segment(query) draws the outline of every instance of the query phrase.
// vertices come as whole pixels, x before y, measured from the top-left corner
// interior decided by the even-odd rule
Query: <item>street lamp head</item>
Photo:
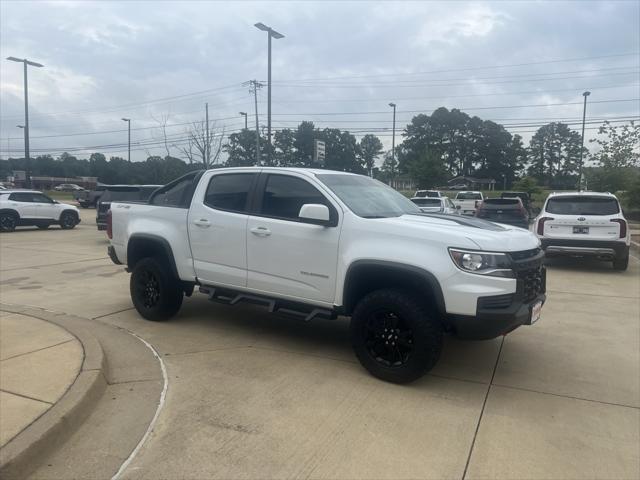
[[[130,118],[122,118],[122,120],[126,122],[130,122]]]
[[[239,114],[243,116],[247,116],[247,113],[245,112],[239,112]]]
[[[284,35],[276,31],[260,22],[257,23],[253,25],[260,30],[268,32],[271,37],[277,39],[284,38]]]
[[[23,63],[24,63],[31,66],[37,67],[41,67],[45,66],[41,64],[36,62],[30,61],[26,59],[21,59],[11,56],[12,57],[7,57],[7,60]]]
[[[388,106],[395,108],[396,106],[396,104],[392,102],[388,104],[390,105]]]
[[[590,95],[592,93],[589,91],[585,91],[583,94],[584,97],[586,97]]]
[[[23,125],[16,125],[17,128],[23,129],[26,127]]]

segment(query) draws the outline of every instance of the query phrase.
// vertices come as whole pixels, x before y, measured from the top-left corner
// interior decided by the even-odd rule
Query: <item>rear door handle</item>
[[[250,229],[251,233],[258,236],[270,236],[271,232],[268,228],[264,227],[254,227]]]
[[[197,220],[194,220],[193,223],[197,226],[204,228],[207,228],[211,226],[211,224],[209,220],[205,219],[201,219]]]

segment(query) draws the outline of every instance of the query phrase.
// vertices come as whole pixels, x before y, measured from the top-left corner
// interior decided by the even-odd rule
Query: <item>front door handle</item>
[[[194,220],[193,223],[197,226],[204,228],[206,228],[210,227],[211,224],[209,220],[205,219],[201,219],[197,220]]]
[[[271,235],[271,231],[268,228],[264,227],[254,227],[250,229],[251,233],[258,236],[262,236],[266,237]]]

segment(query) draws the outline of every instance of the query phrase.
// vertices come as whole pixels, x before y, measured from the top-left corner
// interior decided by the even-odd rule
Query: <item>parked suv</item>
[[[428,197],[415,197],[410,200],[417,205],[423,213],[429,213],[459,214],[458,209],[448,197],[440,197],[436,198]]]
[[[106,217],[112,202],[118,201],[139,202],[145,202],[156,189],[162,185],[110,185],[105,187],[105,189],[97,202],[96,217],[97,230],[106,230]]]
[[[38,191],[30,190],[0,190],[0,231],[13,231],[18,226],[36,226],[41,229],[45,229],[54,224],[60,225],[62,229],[73,229],[80,221],[79,213],[77,207],[59,202]]]
[[[517,198],[499,198],[485,199],[478,207],[475,213],[476,217],[494,222],[512,225],[517,227],[529,229],[529,214],[523,205],[521,199]]]
[[[539,241],[532,232],[467,217],[435,214],[424,215],[416,205],[389,186],[365,176],[324,170],[263,167],[213,169],[189,174],[154,192],[147,203],[114,202],[108,215],[109,256],[115,263],[128,265],[132,303],[141,317],[160,322],[177,314],[184,298],[197,289],[211,300],[229,305],[245,302],[264,305],[270,311],[307,321],[318,318],[350,317],[350,337],[357,358],[374,376],[397,383],[415,381],[438,362],[445,332],[466,338],[491,339],[538,320],[545,297],[545,271]]]
[[[630,244],[630,234],[627,222],[623,215],[618,199],[612,193],[586,192],[574,192],[570,193],[552,193],[546,200],[541,212],[535,221],[535,230],[547,255],[590,256],[613,262],[613,267],[617,270],[626,270],[628,265]]]

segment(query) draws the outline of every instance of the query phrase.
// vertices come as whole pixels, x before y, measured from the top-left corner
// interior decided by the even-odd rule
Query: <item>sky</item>
[[[294,128],[303,120],[315,121],[316,126],[347,129],[359,137],[369,132],[378,135],[387,149],[391,147],[392,111],[389,102],[397,103],[396,143],[400,143],[402,130],[416,113],[430,114],[437,107],[457,108],[480,118],[499,122],[527,141],[539,126],[550,121],[565,121],[578,132],[581,128],[583,92],[588,89],[586,144],[606,118],[618,125],[640,116],[640,1],[367,2],[334,2],[326,1],[254,2],[0,1],[0,157],[22,156],[24,112],[22,64],[5,60],[9,55],[45,64],[43,68],[28,68],[31,155],[68,151],[82,159],[95,151],[127,158],[127,124],[120,119],[131,118],[132,160],[144,160],[149,155],[166,155],[159,124],[166,122],[170,153],[179,157],[178,149],[191,122],[203,120],[206,102],[217,134],[238,131],[245,126],[240,112],[248,112],[249,128],[255,128],[254,98],[244,82],[254,79],[267,82],[267,33],[253,27],[259,21],[285,35],[272,43],[272,129]],[[258,90],[258,124],[266,125],[267,87]]]

